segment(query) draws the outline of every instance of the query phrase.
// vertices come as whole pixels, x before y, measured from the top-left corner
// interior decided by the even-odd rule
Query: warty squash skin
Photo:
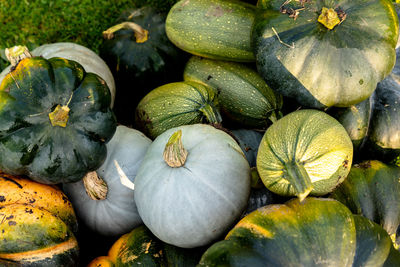
[[[392,71],[395,61],[395,48],[398,38],[398,18],[392,3],[386,0],[378,0],[324,1],[320,0],[300,1],[260,0],[257,5],[257,9],[252,34],[252,43],[259,73],[271,88],[286,97],[294,98],[302,106],[322,109],[333,106],[346,107],[359,103],[369,97],[375,89],[378,82],[382,81]],[[336,18],[337,25],[330,29],[318,20],[324,16],[324,8],[330,9],[332,13],[332,18]]]
[[[181,0],[174,5],[169,11],[166,22],[166,33],[171,42],[181,49],[192,54],[208,58],[231,61],[246,62],[252,62],[255,60],[252,49],[250,35],[255,13],[255,6],[244,2],[233,0]]]
[[[5,77],[0,85],[0,168],[3,172],[19,175],[27,175],[32,179],[41,183],[52,184],[76,181],[80,179],[89,171],[97,169],[105,159],[106,153],[105,143],[109,141],[116,129],[116,120],[110,108],[111,94],[104,80],[95,74],[85,72],[82,66],[76,62],[60,58],[45,59],[41,57],[28,57],[21,60],[11,72]]]

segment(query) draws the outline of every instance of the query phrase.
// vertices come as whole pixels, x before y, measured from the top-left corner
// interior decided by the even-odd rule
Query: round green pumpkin
[[[271,89],[268,86],[256,71],[244,64],[232,62],[214,60],[198,57],[191,57],[186,65],[184,72],[184,80],[199,82],[215,89],[218,93],[218,98],[222,115],[230,121],[233,127],[243,126],[241,127],[264,129],[281,117],[280,109],[282,108],[282,97]]]
[[[258,70],[269,86],[284,96],[296,99],[298,103],[306,107],[323,108],[333,106],[344,107],[359,103],[369,97],[375,89],[378,82],[384,79],[391,71],[395,62],[395,48],[398,37],[398,20],[396,12],[390,1],[368,0],[323,1],[319,0],[299,1],[262,0],[258,2],[256,16],[253,27],[252,38]],[[330,16],[337,19],[324,23],[325,19]]]
[[[350,138],[342,125],[332,117],[321,111],[315,110],[300,110],[288,114],[268,128],[264,135],[258,150],[257,159],[257,169],[263,182],[268,189],[277,194],[287,196],[298,196],[301,200],[310,193],[313,195],[323,195],[330,192],[345,179],[351,167],[353,152],[353,147]]]
[[[153,139],[165,131],[171,128],[189,124],[204,123],[220,123],[222,120],[219,112],[217,96],[213,89],[196,82],[186,81],[188,82],[178,82],[166,84],[153,90],[144,97],[137,106],[135,116],[135,126],[148,136]]]
[[[106,143],[114,134],[116,127],[115,117],[110,109],[110,92],[104,80],[92,73],[86,73],[81,65],[76,62],[60,58],[52,58],[48,60],[41,57],[29,57],[20,61],[4,79],[0,86],[0,169],[6,173],[27,175],[32,179],[41,183],[52,184],[76,181],[82,178],[89,171],[97,169],[102,163],[106,156]]]
[[[345,181],[339,187],[335,189],[331,196],[349,207],[353,213],[362,215],[375,222],[380,224],[388,233],[398,248],[400,241],[396,236],[396,232],[400,224],[400,185],[399,181],[400,175],[400,168],[396,166],[388,165],[378,161],[374,160],[372,161],[365,161],[359,164],[354,165]]]
[[[126,125],[132,125],[134,121],[133,114],[138,103],[145,95],[153,89],[166,83],[173,82],[181,80],[182,70],[187,59],[183,52],[170,42],[165,32],[165,26],[166,14],[159,12],[151,6],[145,6],[141,8],[124,11],[117,20],[115,25],[103,32],[104,40],[99,53],[110,68],[116,81],[116,85],[118,89],[114,111],[119,122]]]

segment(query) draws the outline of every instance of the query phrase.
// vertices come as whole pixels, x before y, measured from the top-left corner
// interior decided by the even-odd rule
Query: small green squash
[[[164,242],[183,248],[191,248],[206,245],[216,239],[228,229],[238,219],[245,208],[248,200],[250,189],[250,167],[243,153],[238,145],[230,135],[209,125],[198,124],[177,127],[168,130],[156,138],[150,146],[143,160],[135,180],[135,201],[140,215],[144,223],[154,235]]]
[[[329,193],[346,178],[352,164],[353,146],[349,137],[343,126],[336,120],[332,117],[321,111],[311,110],[301,110],[290,113],[270,126],[266,131],[260,145],[257,156],[257,170],[263,182],[268,189],[277,194],[287,196],[297,196],[302,200],[310,193],[313,195],[323,195]]]
[[[230,121],[236,127],[240,126],[250,128],[265,129],[273,122],[281,117],[280,110],[282,107],[282,97],[273,91],[268,86],[255,70],[241,63],[214,60],[193,56],[187,63],[184,72],[184,80],[199,82],[214,88],[218,93],[218,98],[222,115]]]
[[[381,225],[388,233],[397,247],[400,245],[400,239],[395,235],[400,223],[400,185],[399,181],[400,175],[400,168],[396,166],[388,165],[373,159],[372,161],[365,161],[359,164],[354,165],[345,181],[339,187],[335,189],[331,196],[346,205],[353,213],[362,215],[371,220]]]
[[[40,57],[31,57],[28,51],[17,47],[11,50],[14,54],[12,58],[14,67],[10,73],[5,77],[0,85],[0,169],[7,173],[19,175],[23,174],[38,182],[49,184],[78,181],[88,172],[97,169],[102,163],[106,156],[106,143],[114,134],[116,127],[115,118],[110,108],[111,95],[105,81],[97,75],[92,73],[87,73],[79,63],[62,58],[55,58],[47,59]],[[27,57],[19,61],[18,57]]]
[[[332,106],[345,107],[359,103],[369,97],[375,89],[378,82],[382,81],[391,71],[396,60],[395,55],[395,48],[398,38],[398,18],[392,2],[384,0],[365,0],[325,1],[317,0],[301,1],[259,0],[257,6],[257,10],[252,31],[252,43],[254,48],[258,70],[269,86],[286,97],[294,98],[300,104],[306,107],[323,108]]]
[[[135,118],[135,126],[150,138],[153,139],[165,131],[171,128],[189,124],[204,123],[209,123],[216,124],[221,123],[222,119],[218,107],[218,100],[215,91],[211,88],[195,82],[188,81],[186,82],[178,82],[166,84],[156,88],[149,93],[141,100],[136,109]]]
[[[235,0],[181,0],[172,7],[168,14],[166,22],[166,32],[169,39],[179,48],[192,54],[209,58],[224,60],[244,62],[251,62],[255,60],[252,49],[250,36],[255,14],[255,6],[247,3]]]
[[[150,6],[145,6],[138,9],[124,11],[117,20],[115,25],[103,32],[104,41],[100,49],[100,55],[105,61],[110,68],[116,81],[117,91],[115,108],[114,109],[118,122],[127,125],[132,125],[134,121],[133,114],[138,103],[148,92],[155,88],[164,84],[181,80],[183,66],[186,62],[187,58],[184,53],[170,42],[165,32],[165,26],[166,14],[158,12],[156,9]]]

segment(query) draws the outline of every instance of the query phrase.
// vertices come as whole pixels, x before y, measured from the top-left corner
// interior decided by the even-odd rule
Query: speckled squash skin
[[[369,97],[375,89],[378,82],[382,81],[391,71],[395,62],[395,48],[398,38],[398,19],[395,9],[390,1],[375,0],[327,1],[318,0],[304,1],[290,1],[286,2],[279,0],[260,0],[257,5],[257,9],[254,25],[252,29],[252,42],[258,70],[269,86],[286,97],[294,98],[300,104],[306,107],[318,108],[322,109],[330,106],[347,107],[358,103]],[[318,21],[323,7],[335,9],[341,22],[331,30]],[[289,10],[298,10],[298,15],[294,16],[289,14]]]
[[[179,48],[192,54],[209,58],[224,60],[244,62],[252,62],[255,60],[252,49],[250,35],[255,13],[255,6],[247,3],[235,0],[181,0],[172,7],[168,14],[166,22],[166,32],[169,39]]]
[[[208,59],[195,56],[190,58],[185,67],[183,75],[185,81],[193,81],[202,83],[215,89],[218,93],[218,98],[222,115],[230,121],[232,126],[237,127],[243,127],[261,129],[265,129],[273,122],[281,117],[282,97],[271,89],[255,70],[243,64],[239,63]]]
[[[49,185],[40,184],[24,178],[0,173],[0,240],[0,266],[12,266],[12,262],[19,266],[77,266],[78,262],[79,248],[76,240],[74,234],[77,230],[77,222],[74,211],[70,202],[60,189]],[[1,265],[2,261],[6,261],[5,265]]]
[[[4,78],[0,86],[0,169],[5,172],[17,175],[27,175],[32,179],[41,183],[52,184],[76,181],[82,178],[89,171],[97,169],[102,163],[106,155],[106,148],[105,144],[114,134],[116,127],[116,120],[110,108],[111,94],[104,80],[95,74],[85,72],[83,68],[79,63],[61,58],[53,58],[48,60],[41,57],[33,57],[21,60],[15,68]],[[62,106],[69,110],[67,115],[56,114],[56,110]],[[65,125],[53,123],[66,118]]]

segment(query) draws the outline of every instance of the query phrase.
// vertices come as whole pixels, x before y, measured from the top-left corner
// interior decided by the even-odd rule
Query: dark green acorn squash
[[[178,82],[166,84],[156,88],[146,95],[140,102],[137,107],[135,115],[135,126],[152,139],[153,139],[168,129],[188,124],[205,123],[219,124],[222,120],[219,111],[216,93],[213,89],[196,82],[186,81],[188,82]]]
[[[244,62],[252,62],[255,60],[251,44],[251,30],[255,14],[255,6],[248,3],[235,0],[181,0],[172,7],[168,14],[166,22],[166,32],[169,39],[179,48],[192,54],[214,59]]]
[[[100,48],[100,55],[111,69],[116,82],[117,91],[114,109],[118,122],[128,125],[132,125],[134,121],[134,112],[137,105],[142,98],[151,90],[166,83],[180,81],[182,74],[182,70],[187,59],[183,51],[179,49],[169,41],[165,32],[165,26],[166,14],[159,12],[150,6],[146,6],[139,9],[126,11],[121,14],[115,25],[103,32],[105,40]]]
[[[366,161],[362,163],[354,165],[345,181],[333,192],[331,196],[346,205],[353,213],[362,215],[371,220],[381,225],[388,233],[398,248],[400,241],[396,236],[396,232],[400,224],[400,185],[399,181],[400,175],[400,167],[388,165],[378,161]]]
[[[400,163],[400,137],[399,133],[400,129],[400,60],[397,60],[394,68],[390,75],[378,84],[376,89],[370,98],[360,103],[347,108],[335,108],[327,111],[339,120],[346,129],[352,139],[355,149],[355,155],[359,161],[369,159],[377,159],[388,163],[393,162]],[[397,59],[400,59],[400,49],[396,50]]]
[[[353,216],[348,208],[339,202],[331,199],[306,198],[302,203],[297,199],[290,200],[284,204],[268,205],[257,210],[244,217],[228,234],[223,241],[218,242],[211,246],[203,255],[198,266],[218,267],[239,266],[269,266],[273,267],[300,266],[381,266],[388,258],[392,245],[386,232],[378,225],[360,216]],[[391,257],[392,263],[396,265],[400,263],[395,257]]]
[[[81,65],[75,62],[61,58],[53,58],[48,60],[40,57],[29,57],[21,60],[3,80],[0,86],[0,169],[6,173],[27,175],[32,179],[41,183],[52,184],[76,181],[82,178],[89,171],[97,169],[102,163],[106,156],[106,148],[105,144],[114,134],[116,127],[115,117],[110,109],[110,92],[104,80],[92,73],[86,73]]]
[[[315,0],[301,1],[259,0],[252,33],[252,42],[255,53],[258,70],[269,86],[284,96],[296,99],[298,103],[306,107],[323,108],[332,106],[345,107],[361,102],[370,96],[375,89],[378,82],[384,79],[391,71],[395,62],[395,48],[398,38],[398,18],[392,3],[386,0],[337,0],[329,1]]]
[[[184,74],[184,80],[199,82],[214,88],[218,93],[218,98],[222,115],[230,121],[233,127],[241,126],[251,128],[265,129],[273,122],[281,117],[282,97],[271,89],[268,86],[256,71],[246,65],[239,63],[207,59],[199,57],[191,57],[185,67]]]

